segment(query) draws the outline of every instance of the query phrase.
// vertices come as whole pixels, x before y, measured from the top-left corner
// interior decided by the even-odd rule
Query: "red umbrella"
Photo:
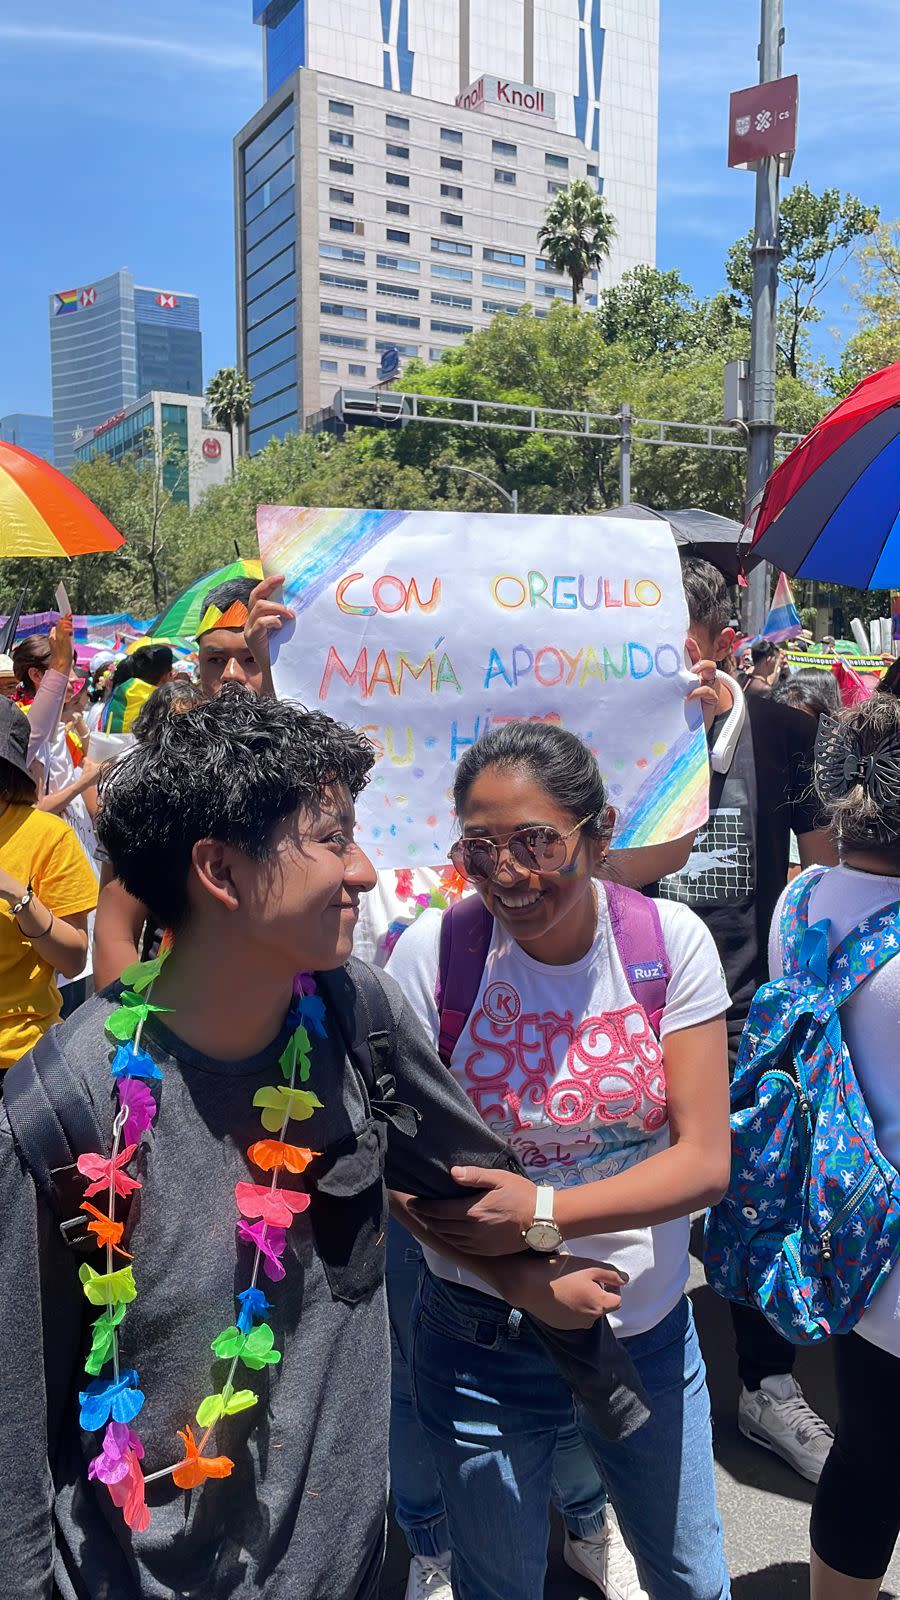
[[[125,541],[93,503],[73,482],[42,459],[10,443],[0,442],[0,557],[21,557],[74,556],[86,553],[115,550]]]
[[[867,588],[900,587],[900,362],[866,378],[802,440],[769,479],[754,518],[753,554],[796,576]]]

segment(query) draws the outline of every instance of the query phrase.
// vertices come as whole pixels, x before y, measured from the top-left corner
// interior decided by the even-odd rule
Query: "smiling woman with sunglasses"
[[[571,1399],[515,1314],[440,1256],[441,1246],[484,1251],[573,1249],[628,1274],[620,1311],[610,1319],[632,1356],[652,1400],[652,1416],[632,1437],[612,1445],[582,1420],[582,1428],[652,1600],[725,1600],[729,1592],[714,1487],[709,1404],[703,1365],[686,1296],[690,1213],[719,1197],[729,1176],[729,1141],[724,979],[712,939],[694,913],[678,903],[645,901],[602,880],[614,819],[594,757],[575,736],[553,725],[520,722],[494,730],[468,750],[456,772],[454,795],[461,833],[450,855],[485,907],[449,911],[460,934],[442,938],[441,912],[426,911],[399,941],[389,968],[443,1050],[451,1069],[489,1125],[509,1140],[530,1176],[455,1173],[472,1188],[472,1200],[399,1206],[428,1249],[412,1331],[414,1392],[440,1476],[453,1551],[453,1581],[456,1600],[539,1600],[543,1593],[556,1440],[572,1419]],[[642,1594],[636,1582],[619,1586],[601,1536],[590,1562],[566,1540],[569,1564],[616,1594]],[[451,966],[478,958],[484,968],[472,983],[468,1016],[449,1009],[460,988]]]

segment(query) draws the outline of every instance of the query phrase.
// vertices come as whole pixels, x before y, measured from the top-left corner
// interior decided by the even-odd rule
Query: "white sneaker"
[[[798,1384],[791,1374],[764,1378],[758,1391],[742,1390],[739,1402],[738,1427],[745,1437],[779,1455],[799,1474],[812,1483],[817,1484],[833,1442],[832,1430],[807,1403]]]
[[[411,1560],[404,1600],[453,1600],[450,1575],[451,1555],[448,1551],[435,1557],[415,1555]]]
[[[565,1563],[574,1571],[595,1584],[607,1600],[650,1600],[642,1587],[633,1558],[613,1517],[607,1511],[607,1520],[602,1530],[588,1539],[576,1539],[566,1530],[563,1554]]]

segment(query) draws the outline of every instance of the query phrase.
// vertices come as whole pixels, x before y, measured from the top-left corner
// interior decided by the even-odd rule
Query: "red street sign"
[[[761,161],[771,157],[792,157],[796,147],[799,87],[797,75],[793,75],[733,93],[730,98],[728,166],[732,168],[753,169]]]

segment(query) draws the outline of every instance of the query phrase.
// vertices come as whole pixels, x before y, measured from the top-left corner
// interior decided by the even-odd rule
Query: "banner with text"
[[[264,572],[285,574],[284,601],[296,611],[297,623],[274,638],[273,663],[277,691],[366,731],[379,756],[372,778],[358,803],[359,840],[380,868],[444,862],[453,836],[452,783],[456,762],[478,736],[502,721],[537,718],[564,725],[579,734],[595,752],[618,815],[616,845],[638,846],[681,837],[706,820],[708,794],[707,748],[698,703],[685,701],[692,684],[684,654],[687,614],[675,544],[667,524],[658,520],[352,510],[262,506],[257,515]]]

